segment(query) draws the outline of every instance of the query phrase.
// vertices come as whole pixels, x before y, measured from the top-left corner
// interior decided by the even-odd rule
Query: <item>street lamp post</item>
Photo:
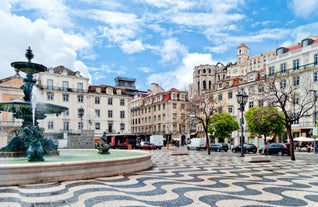
[[[248,96],[243,89],[242,87],[241,90],[237,93],[236,98],[237,98],[237,102],[240,106],[239,110],[241,111],[240,125],[241,127],[241,135],[240,139],[241,145],[241,157],[244,157],[244,134],[243,136],[244,128],[243,130],[244,119],[243,114],[245,105],[247,102]]]
[[[313,120],[314,127],[313,125],[313,131],[314,143],[313,150],[315,155],[316,153],[316,139],[317,133],[316,120],[317,116],[315,115],[317,114],[316,105],[317,97],[316,90],[309,90],[313,92],[314,96],[314,105],[315,103],[314,107]]]

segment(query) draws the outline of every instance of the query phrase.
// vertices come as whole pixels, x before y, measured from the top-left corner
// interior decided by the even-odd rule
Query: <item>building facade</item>
[[[174,88],[166,91],[161,88],[158,84],[152,84],[152,88],[143,94],[135,95],[131,102],[131,128],[133,133],[137,133],[141,135],[149,136],[155,134],[160,134],[166,136],[167,134],[171,135],[172,139],[181,143],[185,140],[186,137],[189,137],[189,123],[190,123],[187,109],[188,105],[188,93],[185,91],[181,91]]]
[[[16,75],[5,78],[0,80],[0,102],[15,101],[23,101],[24,94],[21,88],[23,84],[23,77],[22,77],[17,73]],[[5,146],[10,136],[13,136],[13,130],[22,125],[22,120],[16,119],[13,116],[13,114],[5,111],[0,112],[0,148]]]
[[[90,87],[88,78],[81,76],[79,72],[75,72],[63,66],[59,66],[54,68],[49,68],[48,71],[39,73],[35,75],[37,81],[38,95],[40,101],[59,105],[67,107],[69,110],[61,114],[57,119],[55,115],[47,115],[46,119],[39,121],[39,125],[44,128],[47,136],[52,135],[61,134],[64,138],[68,134],[76,134],[81,133],[81,130],[94,130],[95,136],[101,136],[103,132],[112,133],[130,133],[129,111],[130,96],[125,95],[124,89],[117,88],[105,85],[91,86]]]
[[[270,51],[254,56],[248,56],[249,49],[245,44],[241,44],[237,49],[237,62],[233,64],[229,63],[224,69],[226,73],[226,77],[215,81],[208,90],[201,90],[201,92],[214,97],[221,104],[217,112],[227,112],[233,115],[238,121],[241,117],[238,104],[236,99],[236,95],[240,89],[244,89],[248,96],[248,101],[245,107],[245,111],[254,106],[263,106],[270,105],[270,100],[260,97],[262,93],[261,82],[268,79],[278,80],[273,78],[278,75],[286,77],[278,79],[282,82],[278,83],[280,87],[289,83],[296,88],[298,98],[295,98],[295,101],[300,100],[304,95],[308,95],[309,91],[318,91],[318,37],[314,36],[310,36],[299,43],[284,47],[280,47],[275,50]],[[302,136],[308,136],[312,135],[313,127],[313,115],[299,119],[292,125],[293,137]],[[258,145],[264,141],[257,140],[263,137],[249,137],[244,125],[246,141]],[[229,142],[234,145],[239,144],[239,132],[235,132]],[[193,77],[193,85],[197,84],[199,79],[204,79],[205,75],[201,74],[202,78]],[[198,74],[197,69],[203,66],[198,66],[194,68],[194,73]],[[287,141],[285,136],[284,140],[274,140],[277,141]],[[189,94],[195,90],[190,90]],[[311,114],[315,114],[312,109]],[[292,107],[287,110],[292,110]]]

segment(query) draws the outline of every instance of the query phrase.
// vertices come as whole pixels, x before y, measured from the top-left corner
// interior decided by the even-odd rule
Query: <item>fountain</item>
[[[33,78],[34,73],[44,72],[48,69],[43,65],[31,62],[31,60],[34,56],[30,47],[29,46],[25,55],[28,60],[27,62],[19,61],[21,62],[12,62],[11,65],[18,72],[22,71],[22,72],[26,73],[26,78],[24,78],[24,83],[21,88],[24,94],[23,101],[18,101],[0,102],[0,111],[12,112],[14,117],[15,118],[23,120],[22,125],[16,132],[16,136],[9,142],[7,146],[2,149],[1,156],[24,156],[26,153],[29,162],[36,161],[44,161],[43,156],[45,154],[57,154],[57,146],[53,140],[43,138],[43,130],[38,127],[38,120],[46,119],[46,114],[57,114],[57,115],[69,109],[65,107],[47,103],[38,103],[32,93],[33,88],[36,82]]]
[[[48,153],[57,150],[57,146],[48,139],[43,138],[43,131],[38,125],[38,120],[44,119],[47,114],[59,114],[68,108],[46,103],[36,103],[36,97],[32,96],[32,89],[35,83],[33,79],[33,74],[40,72],[46,71],[46,67],[42,65],[30,62],[33,57],[32,50],[28,48],[26,54],[28,62],[14,62],[10,64],[19,72],[20,71],[27,73],[22,87],[24,94],[24,101],[20,101],[0,102],[0,111],[12,112],[14,117],[23,120],[22,125],[17,131],[15,137],[11,140],[7,146],[3,148],[1,154],[7,155],[12,153],[18,155],[27,154],[29,163],[21,158],[16,157],[12,158],[5,157],[0,158],[0,186],[17,185],[51,182],[58,182],[70,180],[85,179],[90,179],[99,177],[121,175],[127,174],[149,169],[153,166],[151,159],[151,153],[146,151],[120,150],[113,150],[111,154],[109,152],[110,146],[104,143],[105,135],[101,138],[100,143],[95,145],[95,149],[61,150],[60,156],[49,156],[45,162],[43,156]],[[100,153],[95,153],[97,148]],[[56,157],[60,158],[54,160],[52,160]]]

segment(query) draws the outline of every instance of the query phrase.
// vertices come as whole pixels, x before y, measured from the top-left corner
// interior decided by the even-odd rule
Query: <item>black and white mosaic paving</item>
[[[99,207],[106,206],[128,206],[132,207],[143,206],[165,206],[169,207],[186,206],[204,207],[209,206],[242,206],[246,207],[275,206],[318,206],[318,164],[316,159],[307,159],[291,161],[289,157],[272,156],[272,162],[262,163],[247,163],[237,154],[230,152],[213,152],[207,156],[207,152],[189,151],[189,155],[172,155],[170,151],[164,149],[155,151],[152,158],[154,165],[153,169],[129,175],[56,183],[0,187],[0,206],[42,207],[79,206]]]

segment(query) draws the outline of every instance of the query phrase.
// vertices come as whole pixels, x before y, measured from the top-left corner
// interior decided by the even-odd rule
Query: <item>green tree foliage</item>
[[[231,137],[231,132],[239,129],[239,124],[235,118],[231,115],[228,113],[218,113],[220,114],[215,114],[211,116],[209,121],[210,125],[209,129],[209,133],[213,134],[213,136],[222,140],[225,138],[230,137]]]
[[[276,107],[255,107],[251,108],[246,112],[244,116],[247,123],[247,128],[249,132],[253,135],[264,135],[265,137],[264,142],[267,136],[281,135],[284,131],[285,127],[283,122],[282,121],[282,120],[284,116],[281,112],[280,113]]]

